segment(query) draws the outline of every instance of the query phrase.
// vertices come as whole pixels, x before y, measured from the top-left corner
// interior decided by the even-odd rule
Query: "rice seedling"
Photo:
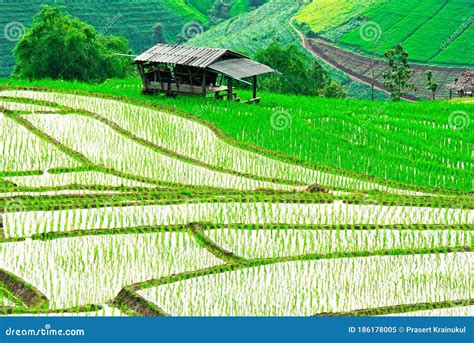
[[[33,113],[56,112],[58,111],[58,109],[53,107],[28,103],[24,103],[11,101],[5,101],[4,99],[0,99],[0,108],[6,109],[10,111],[26,112]]]
[[[0,137],[2,138],[0,146],[0,172],[10,172],[33,171],[39,170],[43,171],[53,168],[68,167],[79,167],[81,164],[63,153],[55,147],[43,141],[29,131],[12,120],[0,112]],[[21,155],[21,159],[17,158]]]
[[[455,254],[412,255],[404,256],[382,256],[346,259],[329,259],[313,261],[301,261],[264,265],[222,273],[218,273],[174,282],[138,291],[145,299],[156,304],[169,314],[184,316],[304,316],[328,312],[333,313],[388,306],[462,299],[470,299],[472,294],[469,262],[473,257],[471,253]]]
[[[50,302],[50,309],[68,308],[92,304],[105,304],[113,299],[124,286],[149,279],[209,267],[220,263],[220,261],[201,247],[185,232],[159,232],[161,233],[91,236],[48,240],[44,241],[36,240],[0,244],[0,268],[6,269],[30,283],[46,295]]]
[[[207,230],[203,233],[221,247],[239,256],[252,259],[259,258],[274,258],[290,256],[317,254],[337,254],[361,252],[369,252],[389,250],[406,250],[429,249],[470,246],[473,236],[473,232],[469,230],[460,230],[416,229],[409,226],[402,228],[386,229],[382,228],[376,229],[359,229],[348,226],[337,226],[330,230],[319,228],[308,229],[304,227],[296,228],[277,226],[260,228],[241,226]]]
[[[204,186],[221,188],[248,189],[268,188],[283,189],[295,189],[295,187],[275,184],[227,174],[187,163],[174,158],[159,154],[154,151],[136,143],[123,136],[118,134],[109,127],[88,117],[77,115],[33,115],[26,119],[42,131],[83,156],[94,164],[105,166],[129,174],[150,178],[155,180],[194,186]]]
[[[103,194],[105,190],[99,190],[77,189],[66,189],[64,190],[56,190],[44,191],[38,190],[34,191],[30,191],[0,192],[0,199],[5,199],[17,197],[21,196],[36,197],[61,196],[84,195],[94,195]],[[104,193],[111,194],[121,194],[121,191],[107,191]]]
[[[394,312],[404,312],[408,306],[415,315],[463,314],[471,309],[462,301],[472,299],[469,272],[474,221],[474,207],[462,179],[471,164],[466,157],[465,133],[448,129],[437,114],[430,121],[409,111],[402,105],[386,106],[399,112],[396,118],[385,112],[372,119],[373,108],[352,108],[362,116],[344,114],[335,104],[316,104],[323,114],[300,109],[291,97],[270,98],[284,103],[296,123],[288,134],[269,130],[260,122],[275,106],[252,107],[252,115],[244,114],[238,104],[203,106],[199,99],[182,100],[183,109],[200,108],[201,117],[220,116],[218,128],[199,119],[167,108],[103,97],[32,90],[2,90],[0,94],[4,114],[0,114],[0,204],[0,267],[31,284],[50,301],[46,309],[28,305],[14,313],[99,316],[136,314],[108,306],[122,306],[128,293],[151,302],[171,315],[304,315],[341,312],[395,306]],[[336,141],[351,145],[354,150],[363,145],[388,163],[384,165],[373,162],[371,173],[383,179],[313,164],[316,157],[332,155],[322,164],[341,167],[358,156],[342,146],[337,158],[327,149]],[[19,307],[8,288],[0,286],[0,308]],[[250,131],[231,131],[244,121],[255,127]],[[439,307],[454,306],[448,301],[455,301],[456,309],[433,309],[418,304],[432,303]],[[361,134],[361,126],[370,118],[369,133]],[[393,181],[408,180],[412,173],[417,175],[411,185]],[[436,147],[422,148],[434,138],[440,142]],[[421,156],[408,167],[404,165],[414,154]],[[312,137],[320,134],[325,143],[316,144]],[[294,137],[291,130],[306,132],[302,137]],[[307,137],[312,145],[297,141]],[[393,152],[381,149],[381,145],[390,146]],[[309,109],[308,99],[299,99]],[[450,186],[437,190],[434,185]]]
[[[355,224],[389,225],[398,224],[409,225],[413,224],[440,225],[447,225],[474,224],[474,210],[404,206],[356,205],[339,202],[328,204],[268,203],[249,202],[205,203],[189,203],[174,205],[148,205],[115,207],[70,209],[47,211],[7,212],[3,214],[5,237],[29,237],[33,235],[55,232],[63,232],[81,230],[115,229],[140,227],[180,225],[196,222],[223,224],[241,223],[260,224],[330,225]]]
[[[308,185],[317,184],[332,187],[361,190],[378,190],[403,194],[421,194],[391,187],[371,182],[303,167],[295,164],[291,164],[250,151],[231,144],[220,137],[210,128],[198,122],[173,114],[144,107],[117,101],[94,97],[47,92],[19,91],[7,91],[0,93],[6,96],[12,96],[51,102],[79,110],[84,110],[102,117],[117,125],[129,133],[166,150],[207,165],[254,176],[304,183]],[[40,120],[37,116],[26,118],[41,129],[45,129],[47,133],[52,133],[45,125],[45,121],[49,117],[50,125],[61,117],[42,116],[45,120]],[[103,126],[103,135],[109,137],[113,135],[111,130]],[[92,126],[92,120],[83,118],[83,122],[87,122],[91,125],[83,124],[88,127]],[[65,126],[80,127],[80,124],[72,122]],[[103,142],[95,144],[91,143],[87,145],[92,149]],[[60,139],[53,134],[59,141],[64,142],[65,137],[61,135]],[[76,137],[71,136],[67,139],[74,141]],[[94,137],[93,133],[87,132],[88,136]],[[210,107],[203,110],[208,111],[214,110]],[[134,172],[140,170],[133,166]],[[270,184],[262,184],[263,188]]]
[[[49,173],[45,173],[41,175],[13,176],[4,177],[3,180],[11,182],[21,187],[39,188],[62,187],[76,185],[90,186],[133,187],[156,187],[156,186],[128,179],[118,177],[114,175],[98,172],[68,172],[70,173],[53,174]]]

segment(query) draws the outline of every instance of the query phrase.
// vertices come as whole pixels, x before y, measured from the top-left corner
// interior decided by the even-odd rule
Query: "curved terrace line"
[[[448,308],[459,307],[474,305],[474,298],[470,299],[466,299],[451,301],[447,301],[427,303],[423,303],[407,304],[383,307],[375,308],[364,309],[360,309],[352,311],[344,312],[328,312],[318,313],[313,315],[318,317],[335,316],[339,317],[350,316],[380,316],[401,313],[413,312],[423,310],[446,309]]]
[[[394,181],[389,181],[369,175],[359,173],[320,165],[304,161],[294,157],[284,155],[255,146],[248,143],[238,141],[227,136],[218,128],[214,124],[200,118],[194,116],[163,105],[159,105],[139,100],[133,99],[135,105],[155,110],[163,111],[171,115],[175,115],[198,123],[210,129],[219,138],[230,145],[271,158],[300,167],[305,167],[314,170],[357,179],[366,182],[371,182],[380,184],[381,186],[403,190],[410,190],[422,192],[437,192],[453,194],[464,194],[459,192],[453,190],[437,189],[415,186]],[[0,91],[16,90],[19,91],[32,91],[75,95],[79,95],[126,102],[131,100],[129,98],[83,91],[73,91],[40,87],[19,87],[5,86],[0,88]]]
[[[353,257],[360,258],[375,256],[395,256],[389,252],[388,254],[369,254],[349,256],[344,254],[320,255],[295,256],[286,258],[260,259],[253,259],[216,266],[190,272],[186,272],[138,283],[124,287],[114,301],[115,306],[130,308],[141,315],[150,316],[171,316],[165,311],[158,305],[146,299],[137,292],[140,291],[164,285],[196,278],[229,272],[266,265],[271,265],[284,262],[307,261],[315,261],[324,259],[345,258],[349,258]],[[405,304],[379,308],[363,309],[348,312],[332,313],[322,313],[316,314],[322,316],[367,315],[377,315],[395,313],[394,311],[403,312],[409,311],[417,305],[423,306],[423,304]],[[422,255],[427,254],[439,254],[471,252],[471,247],[458,247],[458,248],[439,250],[421,250],[415,253],[414,251],[400,251],[395,255],[400,256],[418,254]],[[465,299],[435,303],[430,303],[439,308],[458,306],[470,304],[471,299]]]
[[[4,229],[6,238],[28,237],[32,235],[62,231],[76,231],[102,229],[119,229],[123,227],[160,226],[169,224],[182,225],[195,222],[212,222],[217,224],[238,223],[242,222],[284,224],[293,223],[297,225],[326,225],[330,224],[363,225],[367,224],[380,225],[411,225],[416,224],[437,225],[473,225],[473,210],[455,209],[429,208],[406,206],[355,205],[348,205],[340,201],[328,203],[289,202],[275,201],[268,202],[252,199],[248,202],[236,202],[216,202],[192,203],[188,201],[184,204],[170,205],[153,205],[113,207],[86,209],[87,217],[78,222],[78,218],[82,218],[83,209],[70,209],[50,211],[22,212],[10,212],[4,213]],[[57,227],[59,222],[67,223],[72,226],[72,230]],[[338,218],[338,223],[334,222],[334,218]]]
[[[4,285],[7,290],[17,299],[28,308],[47,308],[49,305],[49,301],[47,297],[37,289],[33,286],[17,276],[2,269],[0,269],[0,285]]]

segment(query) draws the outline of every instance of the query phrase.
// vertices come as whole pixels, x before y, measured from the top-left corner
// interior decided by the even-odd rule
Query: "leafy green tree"
[[[273,92],[297,94],[310,95],[320,95],[321,90],[331,81],[327,73],[318,62],[308,63],[305,55],[296,46],[290,46],[286,48],[282,48],[279,44],[274,43],[265,49],[259,51],[255,56],[256,60],[271,67],[281,73],[281,75],[270,75],[261,78],[260,84],[262,88]]]
[[[435,100],[435,94],[439,86],[433,79],[433,73],[432,71],[428,71],[426,72],[427,82],[427,90],[430,90],[432,93],[432,99]]]
[[[230,11],[233,4],[233,1],[229,0],[215,0],[212,6],[208,12],[208,17],[210,24],[214,25],[225,20],[230,18]]]
[[[320,95],[321,95],[327,98],[346,98],[347,96],[347,92],[345,88],[344,88],[338,83],[334,81],[331,81],[321,90]]]
[[[388,50],[384,55],[387,59],[390,70],[384,73],[383,76],[385,80],[384,85],[390,90],[393,101],[400,101],[406,94],[406,90],[412,90],[415,88],[414,84],[409,83],[409,81],[412,76],[412,70],[408,63],[409,54],[404,49],[402,45],[398,44],[395,49]]]
[[[92,26],[66,14],[59,7],[42,6],[40,12],[34,17],[32,26],[17,44],[13,52],[16,64],[13,73],[13,77],[31,79],[40,79],[44,78],[99,82],[109,78],[122,78],[131,74],[133,70],[129,60],[116,56],[116,53],[130,54],[127,41],[123,37],[107,36],[97,32]]]

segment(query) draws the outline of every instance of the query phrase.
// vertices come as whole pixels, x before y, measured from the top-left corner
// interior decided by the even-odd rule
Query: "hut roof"
[[[269,73],[275,72],[272,68],[247,58],[239,58],[237,59],[233,59],[223,60],[212,64],[208,66],[208,68],[226,75],[231,77],[235,79],[241,79],[253,76]]]
[[[275,72],[272,68],[257,62],[239,53],[227,49],[184,46],[179,45],[157,44],[140,55],[135,58],[135,62],[167,63],[208,69],[228,76],[240,80],[248,77]]]
[[[474,71],[472,68],[471,70],[467,70],[463,72],[461,76],[449,87],[452,89],[458,91],[464,90],[465,91],[474,91]]]
[[[145,62],[168,63],[204,68],[223,58],[246,58],[246,56],[226,49],[214,48],[208,48],[187,46],[166,44],[157,44],[135,58],[135,62]]]

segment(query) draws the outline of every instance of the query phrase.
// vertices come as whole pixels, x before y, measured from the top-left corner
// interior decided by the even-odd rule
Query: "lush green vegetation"
[[[208,18],[211,7],[218,0],[134,0],[133,2],[122,0],[107,2],[106,6],[101,2],[82,0],[26,0],[21,2],[0,2],[0,28],[5,28],[9,33],[9,37],[0,39],[0,53],[3,57],[0,63],[0,77],[7,77],[13,69],[13,60],[11,53],[18,39],[25,30],[31,26],[33,16],[39,11],[41,5],[64,6],[65,10],[73,16],[79,18],[96,28],[101,34],[108,35],[124,36],[129,42],[132,49],[135,53],[140,53],[157,42],[154,30],[156,26],[162,28],[161,36],[164,42],[182,42],[185,38],[182,31],[188,26],[194,24],[194,33],[200,33],[210,25]],[[234,0],[231,4],[229,15],[236,16],[244,12],[249,11],[263,4],[267,0]]]
[[[346,91],[336,83],[330,80],[328,74],[316,60],[308,67],[305,62],[305,54],[299,50],[296,46],[289,46],[286,48],[281,48],[278,44],[274,43],[267,48],[261,50],[255,55],[256,60],[271,67],[281,73],[281,75],[270,75],[261,77],[259,84],[263,89],[274,92],[291,94],[310,95],[323,95],[329,97],[345,97]]]
[[[461,129],[453,126],[453,114],[464,114],[467,120],[472,105],[445,102],[389,103],[331,99],[266,93],[262,94],[263,102],[259,107],[236,103],[218,102],[201,98],[180,97],[173,99],[158,96],[152,97],[141,95],[141,85],[138,80],[120,81],[112,80],[98,85],[91,85],[82,83],[41,81],[35,82],[9,81],[18,84],[37,85],[55,88],[76,89],[123,96],[164,104],[187,112],[211,122],[232,138],[310,162],[414,185],[467,191],[471,190],[472,159],[468,139],[472,131],[466,125]],[[280,113],[290,124],[283,130],[272,130],[271,120],[273,113]],[[251,97],[248,92],[240,90],[240,95]]]
[[[43,6],[40,12],[34,17],[32,26],[19,41],[14,51],[16,64],[13,75],[18,78],[33,79],[51,78],[56,79],[88,81],[90,82],[103,81],[110,78],[123,78],[132,74],[134,70],[128,61],[113,54],[126,54],[130,52],[125,38],[101,35],[91,26],[62,12],[58,7]]]
[[[97,19],[115,8],[118,12],[103,20],[104,26],[98,27],[61,15],[48,7],[35,20],[32,28],[21,39],[21,23],[14,23],[6,38],[18,38],[16,78],[0,81],[0,315],[66,313],[96,316],[109,315],[369,315],[407,314],[469,315],[473,308],[471,274],[473,218],[472,183],[472,99],[415,103],[325,98],[345,95],[336,80],[346,85],[349,95],[362,97],[367,90],[309,54],[289,22],[305,1],[295,0],[221,0],[160,0],[149,8],[145,1],[112,2],[105,11],[103,3],[62,0],[54,2],[84,10],[82,15]],[[242,50],[283,73],[280,77],[266,75],[259,78],[261,104],[219,101],[209,97],[142,95],[142,83],[136,76],[88,83],[63,79],[99,81],[112,76],[126,77],[129,60],[111,56],[128,50],[125,39],[111,36],[113,27],[127,28],[124,21],[137,32],[142,30],[152,42],[184,41],[214,22],[220,24],[189,42]],[[350,16],[383,7],[386,2],[314,0],[305,10],[327,6],[312,23],[337,28],[323,33],[337,39],[366,23],[368,18]],[[411,84],[406,52],[400,46],[386,53],[391,69],[376,67],[397,100]],[[369,71],[375,65],[347,56],[348,50],[333,47],[336,58],[330,62],[344,70]],[[423,72],[421,85],[434,94],[439,78],[449,82],[442,74]],[[236,87],[239,100],[253,97],[250,90]],[[132,12],[146,7],[150,12],[137,12],[131,23],[126,11]],[[152,17],[158,7],[169,10],[161,17]],[[426,25],[444,25],[434,17]],[[446,11],[459,1],[447,1]],[[1,3],[9,11],[19,6]]]
[[[304,23],[309,26],[312,31],[319,33],[335,28],[351,20],[366,9],[378,3],[378,0],[361,0],[357,1],[349,0],[314,0],[300,10],[295,18],[300,25]]]
[[[471,49],[468,42],[474,41],[474,30],[471,25],[474,8],[470,0],[453,0],[442,2],[435,0],[419,1],[394,0],[374,6],[361,14],[367,20],[352,28],[338,40],[339,42],[381,55],[387,50],[392,48],[399,43],[403,43],[410,55],[410,60],[422,62],[435,62],[459,65],[473,65],[470,55],[463,49]],[[363,33],[367,21],[371,21],[373,25],[372,29],[375,36],[368,36]],[[453,45],[455,52],[449,53]],[[462,43],[455,43],[459,38]]]
[[[199,22],[207,26],[207,15],[201,12],[194,7],[186,4],[185,0],[137,0],[132,2],[124,0],[112,1],[107,3],[82,0],[63,0],[59,1],[47,0],[29,0],[20,2],[0,2],[0,29],[10,24],[10,39],[0,39],[0,53],[2,57],[0,64],[0,77],[7,77],[13,69],[13,60],[11,53],[22,30],[31,26],[33,16],[38,12],[42,4],[57,5],[63,5],[68,13],[92,25],[102,34],[123,36],[128,40],[133,51],[138,53],[143,51],[155,43],[153,36],[153,27],[159,22],[164,29],[164,35],[167,41],[172,42],[182,39],[182,29],[186,23]]]
[[[301,2],[293,0],[287,1],[272,0],[259,8],[249,13],[235,17],[217,25],[206,31],[201,35],[190,40],[187,44],[198,46],[221,47],[241,52],[249,56],[254,56],[258,51],[266,48],[273,43],[277,43],[283,48],[294,45],[304,52],[307,66],[313,64],[315,57],[303,48],[300,39],[293,28],[289,25],[290,20],[298,11],[301,6]],[[346,88],[348,97],[363,99],[370,99],[371,93],[370,87],[360,83],[352,81],[348,76],[319,60],[318,61],[328,73],[331,78]],[[387,95],[385,93],[377,91],[377,99],[386,99]]]
[[[341,314],[377,315],[438,308],[443,313],[464,314],[468,309],[452,312],[452,307],[469,305],[470,279],[469,269],[472,207],[468,194],[389,182],[395,175],[411,176],[417,185],[419,174],[449,188],[459,189],[471,166],[466,145],[467,126],[454,128],[460,121],[443,118],[443,110],[467,111],[469,107],[450,103],[374,103],[266,93],[262,105],[248,105],[195,97],[142,97],[138,79],[91,85],[71,82],[39,81],[35,83],[72,89],[68,91],[8,86],[0,90],[0,126],[2,158],[0,177],[7,187],[0,189],[0,205],[3,209],[0,231],[0,314],[65,312],[90,315],[178,315],[282,315]],[[385,172],[385,180],[310,163],[302,157],[326,158],[330,165],[341,160],[363,160],[368,171]],[[79,91],[83,89],[121,94],[129,98],[120,98]],[[262,301],[257,307],[249,300],[256,291]],[[244,286],[250,279],[255,286],[250,295]],[[116,310],[101,308],[112,300]],[[362,274],[356,286],[347,287]],[[198,118],[172,108],[194,113]],[[310,293],[310,303],[304,301]]]

